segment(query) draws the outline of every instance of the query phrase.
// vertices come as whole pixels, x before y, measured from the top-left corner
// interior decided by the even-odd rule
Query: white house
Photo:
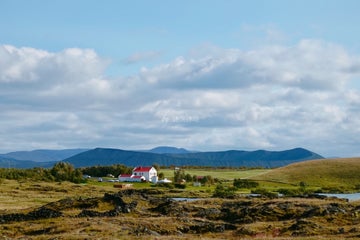
[[[132,182],[151,181],[155,183],[156,183],[158,179],[156,169],[153,167],[146,167],[138,166],[133,169],[132,174],[120,174],[119,177],[118,176],[120,182]]]

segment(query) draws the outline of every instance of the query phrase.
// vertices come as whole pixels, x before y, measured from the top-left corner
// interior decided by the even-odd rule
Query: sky
[[[305,148],[327,157],[343,157],[360,156],[360,30],[360,0],[188,0],[177,1],[157,0],[107,1],[83,0],[0,0],[0,153],[23,150],[109,147],[124,149],[148,149],[158,146],[173,146],[202,151],[214,151],[234,149],[251,151],[261,149],[277,151],[299,147]]]

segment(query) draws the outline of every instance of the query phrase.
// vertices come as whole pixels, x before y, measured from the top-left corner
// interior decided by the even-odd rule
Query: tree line
[[[82,168],[75,168],[72,164],[65,162],[58,162],[51,168],[36,168],[28,169],[6,168],[0,168],[0,178],[5,179],[19,180],[23,179],[27,179],[37,181],[68,181],[76,183],[80,183],[86,181],[83,176],[84,174],[97,177],[106,176],[107,174],[111,174],[117,176],[120,174],[127,174],[132,172],[132,168],[117,164],[118,165],[106,166],[97,166]]]

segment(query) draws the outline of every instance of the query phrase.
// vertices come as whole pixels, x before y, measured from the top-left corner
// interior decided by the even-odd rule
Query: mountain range
[[[250,151],[230,150],[226,151],[204,152],[190,151],[183,148],[178,148],[164,146],[146,150],[136,151],[106,148],[84,149],[50,150],[41,150],[14,152],[6,154],[0,154],[0,167],[5,168],[11,167],[16,168],[51,167],[58,161],[64,161],[72,164],[76,167],[84,167],[102,165],[123,164],[129,166],[149,165],[158,164],[162,166],[182,166],[186,165],[188,166],[241,167],[261,167],[268,168],[284,166],[291,163],[324,158],[321,156],[308,150],[302,148],[298,148],[282,151],[268,151],[264,150]]]

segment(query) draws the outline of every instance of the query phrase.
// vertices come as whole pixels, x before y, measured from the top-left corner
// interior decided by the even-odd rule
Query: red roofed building
[[[158,179],[157,176],[157,172],[155,168],[153,167],[146,167],[138,166],[133,169],[132,174],[122,174],[118,177],[120,182],[132,182],[151,181],[155,183],[156,183]]]

